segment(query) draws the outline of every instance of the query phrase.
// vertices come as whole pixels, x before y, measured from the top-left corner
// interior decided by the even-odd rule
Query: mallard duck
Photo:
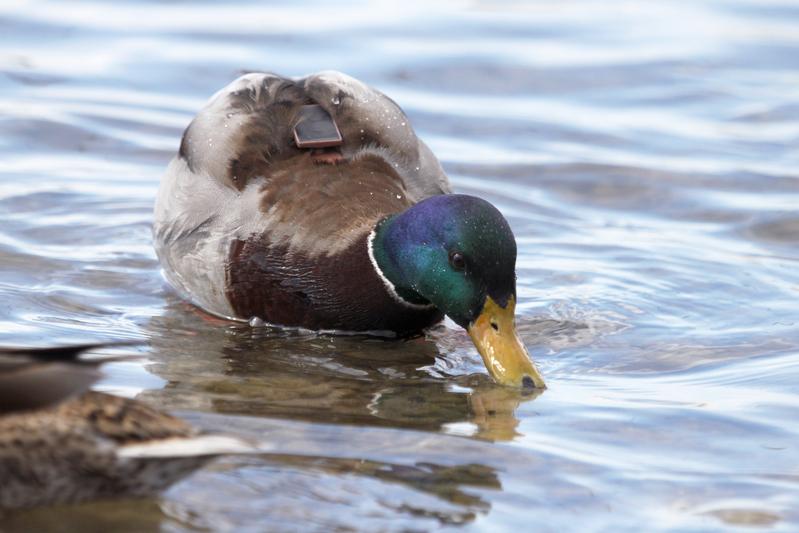
[[[103,498],[141,496],[157,493],[222,453],[251,453],[255,447],[234,437],[202,434],[183,421],[148,407],[141,402],[86,390],[101,376],[96,367],[103,360],[87,361],[79,359],[81,353],[106,346],[100,343],[58,348],[32,349],[0,348],[0,509],[6,509],[79,502]]]
[[[544,383],[514,329],[516,243],[508,222],[491,203],[473,196],[452,193],[449,182],[434,154],[415,134],[403,110],[387,96],[339,72],[324,72],[296,80],[265,73],[245,74],[214,95],[185,130],[180,147],[162,179],[155,207],[154,241],[166,278],[182,295],[207,312],[230,319],[260,320],[279,326],[347,332],[391,332],[402,336],[429,327],[447,316],[468,331],[492,376],[501,384],[544,388]],[[299,131],[311,108],[328,136]]]

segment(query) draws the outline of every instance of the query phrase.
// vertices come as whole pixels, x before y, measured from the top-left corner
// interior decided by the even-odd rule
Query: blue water
[[[200,426],[269,439],[276,448],[271,456],[223,459],[153,500],[32,511],[0,519],[0,530],[283,530],[668,531],[799,530],[799,19],[799,6],[787,0],[635,2],[382,2],[75,2],[7,2],[0,4],[0,342],[35,345],[119,338],[145,339],[144,362],[110,364],[100,388],[173,409]],[[152,207],[161,173],[176,150],[183,129],[209,96],[245,70],[267,70],[297,76],[324,69],[340,69],[384,91],[405,109],[418,133],[440,158],[457,191],[482,196],[502,209],[518,238],[520,332],[550,386],[535,399],[492,385],[466,333],[449,323],[409,342],[293,335],[214,320],[181,301],[165,285],[150,242]]]

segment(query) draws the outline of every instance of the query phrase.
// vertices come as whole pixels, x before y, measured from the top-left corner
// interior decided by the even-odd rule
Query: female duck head
[[[378,268],[399,296],[411,304],[432,303],[458,324],[467,329],[492,376],[501,384],[544,388],[544,383],[519,339],[514,325],[516,243],[508,223],[495,207],[484,200],[471,196],[450,194],[431,197],[398,214],[383,220],[377,227],[372,245],[374,258]]]

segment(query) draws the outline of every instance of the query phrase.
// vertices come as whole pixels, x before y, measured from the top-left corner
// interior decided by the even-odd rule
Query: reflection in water
[[[326,424],[346,426],[396,428],[470,435],[486,441],[509,441],[518,435],[516,408],[538,396],[495,385],[485,373],[476,354],[473,375],[449,376],[446,371],[448,350],[451,336],[440,347],[435,334],[403,340],[304,334],[221,322],[175,299],[163,315],[152,319],[148,329],[169,334],[153,334],[149,370],[167,382],[163,389],[147,390],[138,397],[168,408]],[[437,524],[464,524],[491,510],[490,502],[467,489],[471,487],[494,490],[502,489],[496,470],[469,457],[460,462],[455,449],[449,447],[456,464],[440,464],[434,461],[394,462],[373,459],[356,448],[336,449],[328,435],[305,431],[300,438],[276,435],[274,431],[253,431],[258,438],[275,447],[274,455],[230,461],[224,473],[203,473],[213,478],[214,495],[220,491],[220,485],[237,484],[228,490],[249,492],[241,497],[251,506],[269,508],[270,525],[281,521],[272,492],[273,484],[292,486],[291,493],[310,489],[315,498],[325,500],[343,491],[341,477],[373,478],[378,494],[388,491],[392,496],[363,496],[391,513],[385,516],[407,515]],[[225,520],[229,507],[212,519],[205,500],[214,496],[197,490],[197,483],[190,494],[175,488],[180,505],[165,508],[171,517],[187,517],[185,507],[202,506],[206,520]],[[390,450],[396,443],[391,434],[378,433],[382,441],[370,441],[370,446]],[[314,478],[313,488],[308,488],[307,476]],[[214,522],[199,525],[214,528]],[[398,484],[411,490],[397,490]]]
[[[175,524],[170,522],[168,515],[164,514],[156,501],[151,499],[99,502],[39,509],[15,511],[0,515],[2,522],[2,532],[55,532],[80,531],[84,533],[105,533],[111,531],[118,533],[137,533],[161,530]]]
[[[166,495],[163,512],[187,525],[214,530],[232,530],[244,524],[259,524],[270,530],[293,529],[299,521],[306,525],[323,522],[328,530],[400,531],[415,523],[414,528],[430,529],[443,525],[468,524],[491,510],[491,504],[479,494],[484,491],[502,490],[495,469],[477,464],[447,466],[430,463],[408,465],[366,460],[288,455],[273,455],[268,457],[220,465],[217,469],[198,473],[195,486],[178,485]],[[336,509],[358,509],[359,513],[341,512]],[[218,494],[226,494],[221,501]]]
[[[397,504],[387,503],[387,507],[405,514],[435,519],[442,524],[459,524],[472,521],[478,513],[487,513],[490,509],[490,504],[479,496],[467,491],[469,487],[501,490],[501,484],[495,470],[485,465],[473,464],[446,466],[429,463],[420,463],[413,465],[394,464],[358,459],[312,458],[293,456],[273,456],[268,460],[283,467],[311,469],[335,476],[350,475],[371,477],[385,484],[400,484],[420,492],[431,495],[451,505],[424,506],[421,501],[416,503],[412,500]]]
[[[150,371],[168,382],[164,389],[145,391],[143,397],[170,408],[193,409],[223,413],[321,422],[396,427],[434,431],[444,428],[489,440],[505,441],[514,438],[518,421],[514,414],[520,403],[534,399],[540,392],[531,394],[495,385],[484,372],[466,376],[448,376],[445,369],[440,371],[441,377],[431,375],[430,367],[447,358],[435,340],[435,334],[403,340],[389,340],[359,336],[349,337],[295,333],[267,328],[256,328],[219,321],[188,305],[176,302],[161,316],[152,319],[149,330],[170,333],[153,335]]]

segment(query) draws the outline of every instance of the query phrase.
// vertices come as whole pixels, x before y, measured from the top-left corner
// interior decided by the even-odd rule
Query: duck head
[[[490,374],[500,384],[528,388],[545,388],[544,381],[532,362],[516,331],[514,317],[516,293],[516,243],[508,223],[497,209],[485,200],[467,195],[447,194],[428,198],[401,213],[383,219],[376,227],[371,241],[372,259],[392,292],[411,305],[432,304],[468,331]]]

